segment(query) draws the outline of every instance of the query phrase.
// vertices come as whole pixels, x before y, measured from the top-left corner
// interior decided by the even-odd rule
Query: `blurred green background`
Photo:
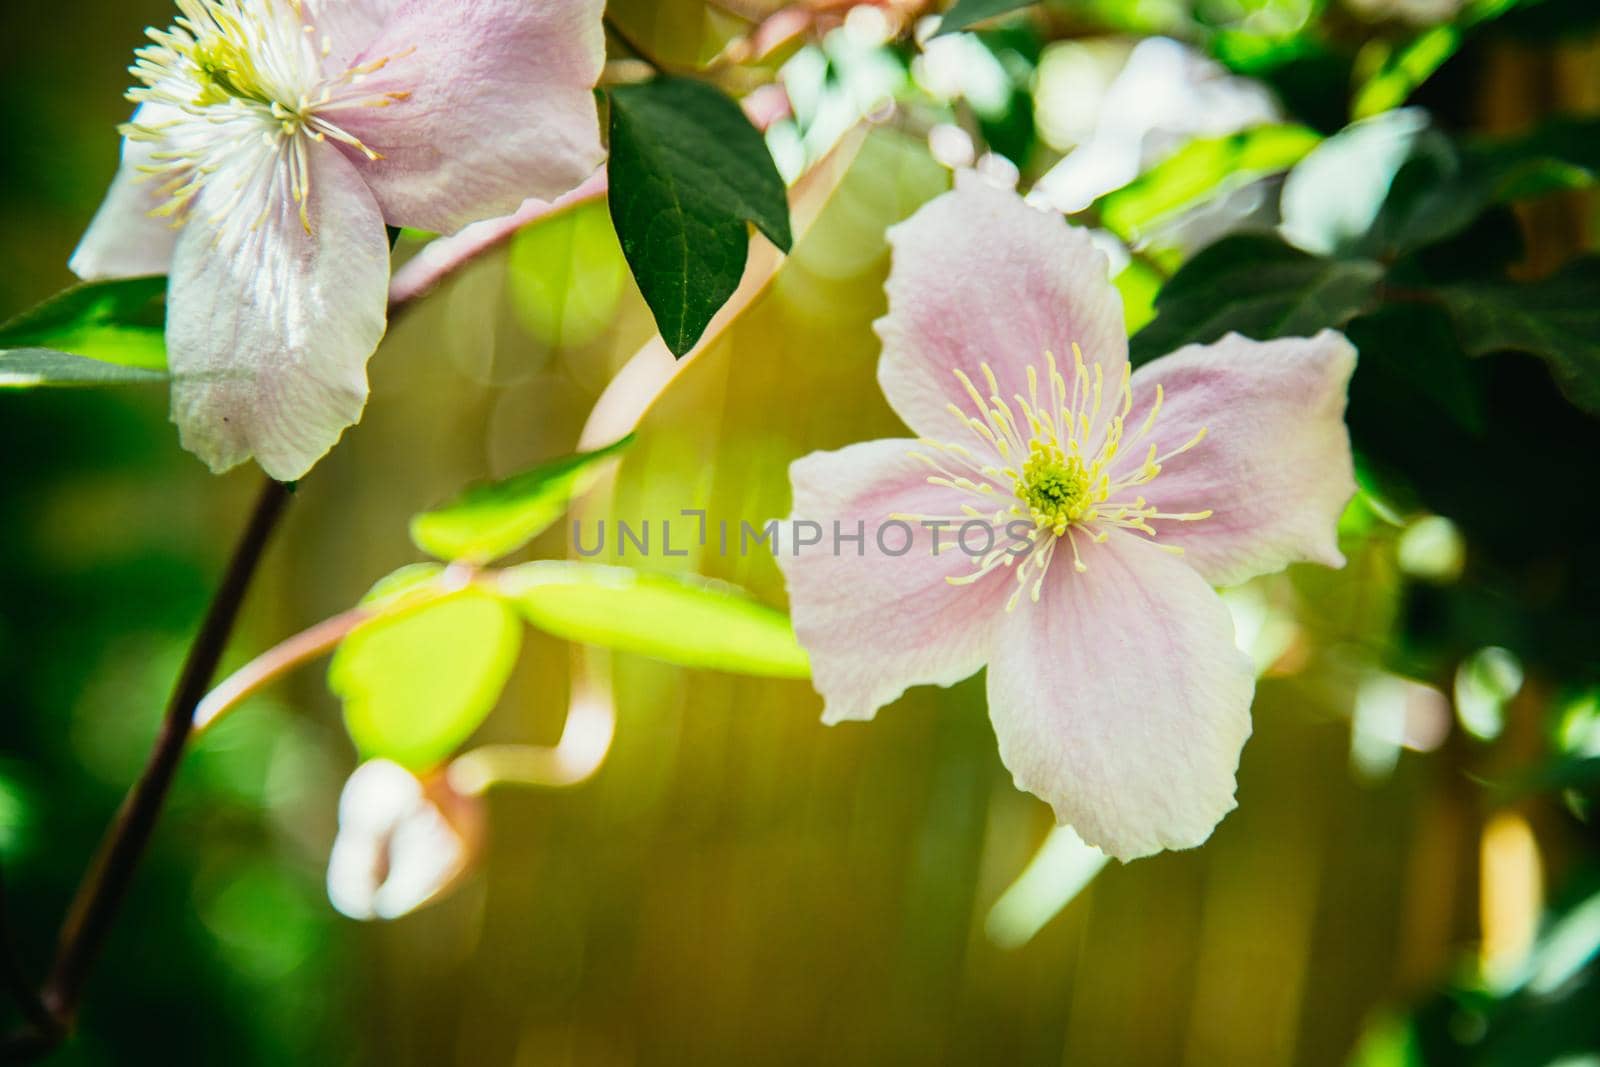
[[[304,670],[203,739],[191,756],[83,1009],[82,1029],[54,1062],[267,1064],[1000,1063],[1247,1065],[1600,1064],[1600,837],[1590,816],[1600,732],[1595,683],[1594,421],[1569,407],[1539,364],[1517,356],[1470,364],[1482,427],[1456,452],[1414,384],[1363,347],[1351,416],[1368,488],[1345,518],[1346,571],[1292,570],[1230,594],[1243,640],[1263,670],[1235,811],[1203,849],[1103,869],[1051,830],[1047,807],[1014,789],[996,754],[979,683],[911,693],[869,726],[821,727],[811,688],[581,652],[534,633],[482,741],[555,743],[578,677],[611,678],[618,724],[599,774],[573,789],[491,789],[483,851],[452,894],[392,923],[359,924],[335,913],[323,888],[340,787],[356,761],[319,667]],[[1273,122],[1331,135],[1359,111],[1412,101],[1448,133],[1521,134],[1551,115],[1600,113],[1600,44],[1590,3],[1458,4],[1445,0],[1062,2],[916,57],[907,37],[919,4],[809,5],[805,34],[773,59],[715,72],[736,91],[783,76],[795,111],[768,139],[793,188],[798,247],[783,263],[759,241],[732,320],[662,389],[605,387],[653,333],[598,200],[539,224],[453,279],[394,330],[374,363],[368,417],[305,482],[252,592],[229,665],[355,602],[376,578],[415,558],[405,522],[474,479],[503,476],[577,447],[586,424],[639,420],[639,444],[578,514],[589,520],[672,516],[689,507],[738,522],[787,512],[786,464],[800,454],[897,430],[873,380],[888,226],[949,184],[947,163],[984,156],[1076,213],[1194,142]],[[214,479],[179,448],[157,388],[0,396],[0,862],[19,956],[37,973],[48,961],[60,915],[107,820],[146,755],[166,693],[257,482],[249,470]],[[0,29],[12,46],[1,69],[0,319],[69,284],[65,262],[114,170],[129,51],[172,11],[159,0],[8,1]],[[1273,225],[1282,169],[1223,158],[1197,195],[1138,239],[1121,283],[1138,326],[1162,277],[1218,235]],[[1493,259],[1506,226],[1519,236],[1514,269],[1535,278],[1595,244],[1593,195],[1567,191],[1497,211],[1455,254]],[[671,63],[697,64],[782,4],[612,3],[631,39]],[[706,554],[673,563],[783,601],[771,559]],[[1389,314],[1364,325],[1427,350],[1427,324]],[[1441,58],[1425,79],[1394,57],[1430,35]],[[526,555],[566,555],[559,526]],[[1525,483],[1501,481],[1500,460],[1535,468]],[[1393,66],[1402,84],[1357,92]]]

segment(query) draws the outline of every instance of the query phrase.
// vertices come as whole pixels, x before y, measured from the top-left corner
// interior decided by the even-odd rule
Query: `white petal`
[[[121,163],[104,200],[70,260],[69,267],[80,279],[93,280],[163,274],[168,271],[177,235],[169,218],[152,218],[150,212],[163,205],[156,191],[157,182],[140,168],[148,166],[156,147],[152,142],[123,139]],[[136,110],[133,122],[160,123],[163,109],[147,104]]]
[[[1235,647],[1230,613],[1211,588],[1182,560],[1133,535],[1114,530],[1104,545],[1084,544],[1085,573],[1076,573],[1059,552],[1037,605],[1024,600],[1001,624],[987,674],[990,711],[1003,759],[1020,787],[1050,802],[1060,821],[1072,825],[1086,842],[1121,860],[1201,844],[1234,804],[1235,775],[1242,746],[1249,735],[1254,676],[1249,659]]]
[[[301,478],[361,416],[367,394],[365,365],[384,333],[390,255],[379,208],[349,161],[327,144],[313,144],[309,152],[309,234],[285,188],[281,158],[267,150],[237,165],[241,181],[255,180],[250,193],[228,208],[233,176],[214,175],[180,235],[169,288],[167,339],[173,381],[172,415],[185,445],[220,473],[254,456],[269,476],[286,481]]]

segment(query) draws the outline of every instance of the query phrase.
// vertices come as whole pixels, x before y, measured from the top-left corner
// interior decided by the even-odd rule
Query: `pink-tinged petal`
[[[381,157],[375,160],[348,145],[344,149],[369,183],[388,223],[451,233],[472,222],[513,212],[528,198],[554,199],[587,179],[604,160],[594,89],[604,63],[603,0],[365,0],[356,7],[382,10],[381,29],[355,56],[331,55],[328,74],[336,77],[350,67],[388,61],[335,95],[350,102],[326,106],[318,112]]]
[[[1084,230],[1069,226],[1062,217],[1032,208],[1016,195],[969,175],[961,178],[955,191],[936,198],[889,232],[894,258],[887,286],[889,313],[875,324],[883,343],[878,379],[894,411],[918,434],[945,441],[967,441],[972,435],[948,409],[952,402],[971,414],[972,404],[954,371],[961,370],[988,395],[981,364],[992,369],[1008,406],[1015,395],[1029,396],[1026,367],[1034,364],[1043,383],[1047,350],[1071,378],[1074,341],[1089,365],[1099,364],[1109,388],[1116,388],[1127,361],[1127,341],[1120,297],[1108,279],[1108,262]]]
[[[349,161],[327,144],[313,145],[309,154],[309,234],[294,203],[282,191],[283,174],[267,178],[282,161],[264,146],[261,159],[239,163],[242,172],[262,176],[255,194],[232,208],[245,222],[235,230],[213,228],[217,201],[231,193],[233,175],[216,175],[180,235],[169,286],[167,341],[172,376],[172,414],[184,445],[220,473],[254,456],[269,475],[285,482],[303,476],[361,416],[367,394],[366,363],[384,334],[389,257],[383,222],[373,198]]]
[[[951,685],[975,673],[987,658],[992,630],[1015,583],[1012,569],[1002,567],[972,584],[952,585],[945,578],[973,573],[976,560],[957,545],[958,526],[937,530],[941,551],[933,553],[936,531],[906,520],[894,526],[893,516],[961,517],[960,504],[972,498],[929,484],[930,469],[912,455],[920,449],[914,440],[892,439],[858,443],[838,451],[813,453],[790,465],[794,496],[793,518],[784,522],[776,557],[786,576],[796,634],[811,657],[814,685],[825,700],[825,722],[868,719],[914,684]],[[822,543],[800,548],[799,540],[813,536],[810,528],[791,536],[800,520],[818,523]],[[864,530],[864,546],[844,542],[835,553],[834,524],[847,537]],[[973,552],[982,551],[987,539],[974,528],[967,541]],[[996,545],[1005,545],[1003,530],[996,535]]]
[[[1242,747],[1251,732],[1249,709],[1255,681],[1250,660],[1235,646],[1230,613],[1209,585],[1179,558],[1136,536],[1115,530],[1104,544],[1085,544],[1086,572],[1078,573],[1057,554],[1037,604],[1025,599],[1002,620],[986,676],[990,711],[1002,758],[1020,788],[1040,796],[1088,843],[1122,860],[1201,844],[1234,804],[1235,776]]]
[[[1167,461],[1146,491],[1151,502],[1167,513],[1213,512],[1208,519],[1188,522],[1153,520],[1160,541],[1184,548],[1186,561],[1215,586],[1233,585],[1301,560],[1338,567],[1345,563],[1336,541],[1337,520],[1355,490],[1350,442],[1344,421],[1347,387],[1356,362],[1356,349],[1340,334],[1326,330],[1314,337],[1258,342],[1233,334],[1209,346],[1189,346],[1142,367],[1132,378],[1136,406],[1127,423],[1131,428],[1142,425],[1159,383],[1165,396],[1150,437],[1162,452],[1183,445],[1203,427],[1207,435],[1196,447]]]
[[[69,267],[80,279],[97,280],[167,273],[177,236],[170,219],[150,216],[163,202],[156,190],[158,182],[140,168],[149,166],[156,147],[152,142],[123,139],[120,165],[106,196],[70,260]],[[145,104],[135,112],[133,122],[160,123],[162,109]]]

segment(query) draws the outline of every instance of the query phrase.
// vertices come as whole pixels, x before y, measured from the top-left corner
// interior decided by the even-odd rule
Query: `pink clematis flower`
[[[85,280],[169,273],[167,343],[173,383],[171,407],[184,445],[220,472],[254,456],[271,476],[288,481],[305,474],[362,414],[368,390],[365,367],[385,331],[390,259],[384,224],[452,232],[477,219],[509,213],[529,197],[554,198],[584,181],[603,160],[593,88],[604,63],[600,0],[180,0],[180,18],[136,53],[133,120],[125,126],[122,167],[70,265]]]
[[[1120,299],[1086,234],[1004,192],[965,181],[895,229],[879,381],[891,406],[919,437],[872,441],[807,456],[791,465],[795,515],[831,533],[809,551],[781,550],[797,634],[809,651],[827,722],[869,718],[913,684],[954,684],[987,664],[987,697],[1001,756],[1019,787],[1047,800],[1084,840],[1123,860],[1202,843],[1234,804],[1235,772],[1250,725],[1254,670],[1235,644],[1230,614],[1214,590],[1304,559],[1342,566],[1334,528],[1355,486],[1343,410],[1356,352],[1338,333],[1262,343],[1231,335],[1212,345],[1186,347],[1130,374]]]

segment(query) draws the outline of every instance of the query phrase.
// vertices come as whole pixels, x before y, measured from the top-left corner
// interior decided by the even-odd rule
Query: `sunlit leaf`
[[[391,607],[404,598],[437,584],[446,569],[443,564],[427,562],[406,565],[377,580],[360,602],[361,607],[374,610]]]
[[[0,388],[102,385],[160,381],[165,378],[164,313],[165,277],[143,277],[113,281],[88,283],[69,288],[0,325]]]
[[[1405,103],[1412,93],[1455,53],[1461,44],[1462,34],[1460,29],[1450,24],[1431,27],[1412,40],[1398,47],[1391,47],[1385,42],[1380,45],[1383,49],[1372,73],[1359,87],[1352,105],[1352,116],[1358,119],[1370,117]]]
[[[364,758],[384,757],[415,771],[427,771],[453,752],[481,723],[498,701],[521,646],[521,621],[513,609],[491,594],[471,587],[427,603],[380,616],[356,629],[339,647],[329,668],[329,687],[343,701],[346,727]]]
[[[792,244],[786,189],[762,138],[735,102],[707,84],[674,77],[659,77],[647,83],[616,87],[611,93],[609,200],[612,218],[626,258],[668,347],[679,357],[691,349],[742,278],[748,252],[748,224],[753,224],[785,252]]]
[[[643,572],[623,567],[560,561],[539,561],[512,569],[501,577],[501,588],[533,625],[566,640],[638,653],[675,664],[765,676],[801,678],[809,675],[807,656],[796,641],[786,615],[745,595],[732,585],[692,577]]]
[[[1587,257],[1573,262],[1555,276],[1533,283],[1494,281],[1440,286],[1436,291],[1455,321],[1457,335],[1469,354],[1480,355],[1507,350],[1531,353],[1546,361],[1563,392],[1578,406],[1600,415],[1600,257]]]
[[[560,518],[573,496],[581,492],[597,473],[597,464],[625,448],[632,440],[626,437],[604,448],[546,463],[502,481],[471,487],[453,502],[413,517],[410,526],[411,539],[419,548],[442,559],[484,563],[516,551]]]
[[[1156,301],[1156,318],[1130,340],[1134,362],[1142,363],[1189,343],[1209,343],[1232,331],[1257,339],[1311,335],[1324,328],[1338,327],[1370,303],[1383,272],[1379,263],[1358,259],[1346,260],[1311,256],[1290,247],[1275,238],[1261,235],[1236,235],[1215,243],[1186,263],[1161,291]]]
[[[1036,0],[957,0],[942,17],[937,35],[955,32],[967,29],[981,21],[1031,6]]]
[[[1227,136],[1193,141],[1128,185],[1101,198],[1097,205],[1101,223],[1125,240],[1136,240],[1159,222],[1218,195],[1293,166],[1321,142],[1320,135],[1304,126],[1286,124],[1261,126]]]

